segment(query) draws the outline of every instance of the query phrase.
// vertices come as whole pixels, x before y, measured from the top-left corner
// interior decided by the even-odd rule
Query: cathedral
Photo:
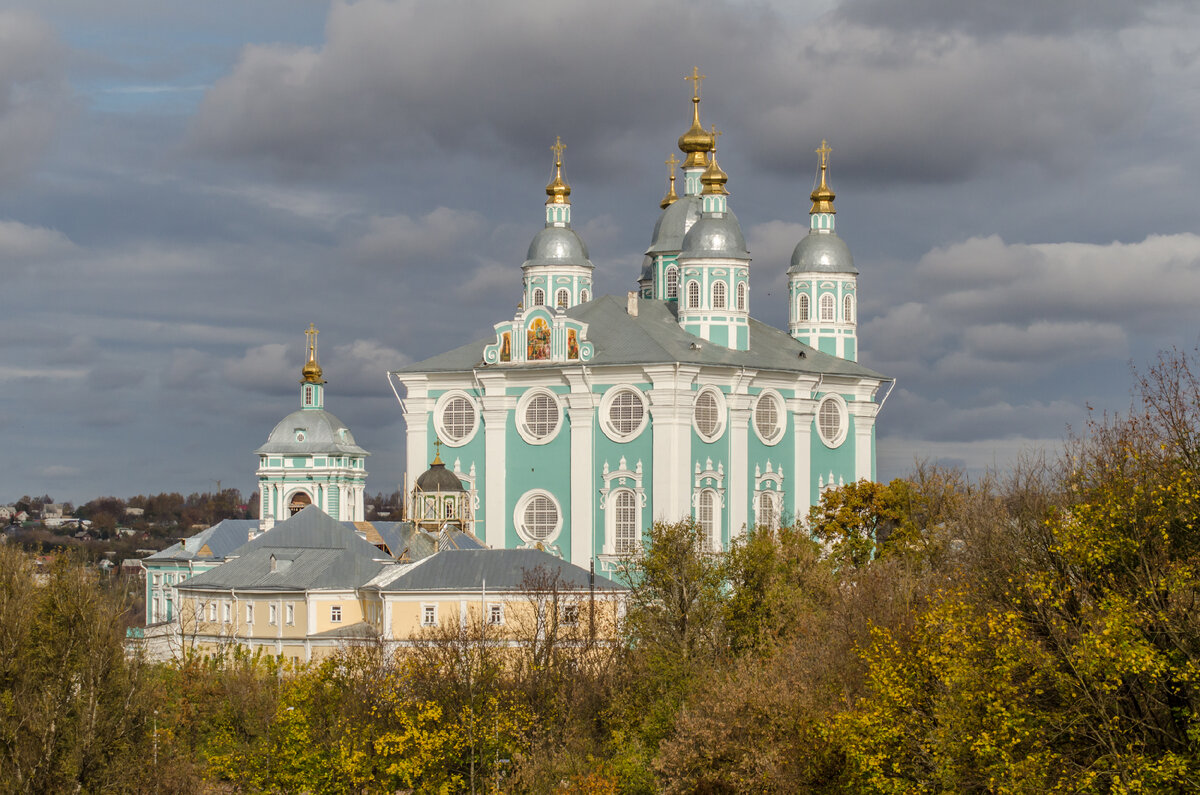
[[[456,516],[470,518],[470,531],[492,548],[539,547],[578,565],[612,573],[620,556],[634,550],[651,521],[695,517],[716,552],[755,524],[773,526],[804,514],[825,489],[875,475],[875,423],[882,387],[893,381],[857,363],[857,271],[847,245],[836,233],[834,195],[829,185],[829,146],[821,142],[808,232],[796,245],[790,262],[759,262],[755,268],[787,268],[789,328],[775,329],[749,314],[751,258],[717,158],[715,133],[700,122],[700,75],[693,69],[691,125],[677,141],[684,160],[671,156],[669,183],[640,274],[629,274],[637,289],[622,295],[596,297],[587,246],[572,226],[571,188],[563,176],[562,142],[556,140],[553,178],[546,188],[545,223],[533,237],[520,273],[521,302],[514,317],[497,322],[491,336],[388,373],[406,422],[407,472],[422,473],[434,459],[461,482],[465,496]],[[675,164],[682,164],[683,195],[676,193]]]

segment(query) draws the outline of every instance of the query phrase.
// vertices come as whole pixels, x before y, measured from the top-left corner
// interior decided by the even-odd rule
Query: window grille
[[[474,430],[475,420],[475,411],[469,400],[464,397],[456,396],[447,401],[442,412],[442,424],[444,432],[450,441],[459,441],[465,438]]]
[[[636,497],[634,493],[627,490],[617,492],[615,504],[615,552],[620,553],[626,553],[635,550],[637,538],[637,516]]]
[[[555,529],[558,523],[558,511],[553,501],[544,495],[534,495],[526,505],[523,514],[523,525],[526,535],[537,540],[542,540],[548,537]]]
[[[644,407],[639,396],[629,390],[624,390],[617,395],[612,402],[609,411],[609,422],[618,435],[628,435],[633,433],[641,423],[644,415]]]
[[[716,433],[720,426],[719,406],[713,393],[709,391],[700,392],[695,404],[694,412],[697,429],[703,437],[712,437]]]

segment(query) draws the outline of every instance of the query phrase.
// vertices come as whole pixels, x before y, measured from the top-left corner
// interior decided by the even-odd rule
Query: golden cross
[[[676,157],[674,153],[671,153],[669,158],[664,162],[669,166],[670,172],[670,176],[673,180],[675,176],[675,168],[681,161]]]
[[[316,337],[319,332],[316,328],[314,323],[310,322],[310,326],[305,333],[309,341],[308,348],[309,346],[309,355],[311,359],[315,352],[316,344]]]
[[[821,147],[814,151],[820,155],[820,167],[823,169],[827,167],[827,163],[828,157],[832,150],[828,145],[826,140],[824,138],[822,141]]]
[[[562,153],[567,148],[566,145],[561,142],[560,136],[556,136],[556,143],[549,148],[555,153],[556,159],[556,165],[561,165],[561,159]]]
[[[693,74],[684,78],[693,82],[694,92],[693,99],[698,100],[700,97],[700,93],[701,81],[706,78],[706,76],[699,74],[698,67],[693,66]]]
[[[435,438],[434,447],[435,445],[435,458],[440,459],[440,449],[443,443],[439,439]]]
[[[710,131],[713,136],[713,144],[712,151],[715,152],[716,150],[717,139],[724,133],[718,130],[715,125],[712,125]]]

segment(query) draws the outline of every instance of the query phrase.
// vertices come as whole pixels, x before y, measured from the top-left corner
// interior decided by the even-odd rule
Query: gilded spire
[[[307,360],[302,369],[303,378],[302,383],[324,384],[325,382],[322,378],[322,371],[317,358],[317,336],[319,332],[311,322],[309,328],[305,331],[307,343]]]
[[[668,191],[660,203],[660,208],[665,209],[679,199],[675,189],[676,174],[675,176],[675,168],[680,162],[673,152],[665,162],[669,169],[669,186]]]
[[[699,74],[698,67],[693,67],[693,74],[684,78],[693,82],[693,118],[691,127],[678,139],[678,146],[687,156],[684,163],[684,168],[703,168],[707,166],[706,153],[711,150],[715,143],[711,135],[705,131],[699,120],[700,86],[702,81],[706,76]]]
[[[555,175],[551,182],[546,186],[547,199],[546,204],[570,204],[569,197],[572,190],[562,177],[562,153],[567,148],[556,135],[556,142],[551,148],[555,155]]]
[[[711,149],[711,160],[707,168],[700,178],[701,182],[704,186],[702,193],[707,194],[719,194],[728,195],[728,191],[725,186],[729,176],[718,166],[716,155],[716,140],[722,133],[712,126],[711,135],[713,143]]]
[[[810,215],[820,213],[835,214],[833,202],[835,195],[828,185],[827,180],[828,157],[832,150],[823,138],[821,147],[814,151],[820,156],[819,169],[819,183],[810,196],[813,204],[810,210]]]

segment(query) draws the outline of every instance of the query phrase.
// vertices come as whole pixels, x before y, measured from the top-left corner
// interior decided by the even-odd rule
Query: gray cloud
[[[836,11],[837,17],[868,26],[908,30],[917,29],[962,30],[979,36],[1000,35],[1015,32],[1038,35],[1058,35],[1084,30],[1115,30],[1131,25],[1143,19],[1149,9],[1158,3],[1148,0],[1018,0],[997,3],[967,2],[960,0],[909,0],[903,4],[884,0],[845,0]]]
[[[25,174],[39,158],[53,138],[59,122],[68,108],[68,93],[65,80],[65,49],[50,26],[33,14],[13,11],[0,11],[0,184]]]

